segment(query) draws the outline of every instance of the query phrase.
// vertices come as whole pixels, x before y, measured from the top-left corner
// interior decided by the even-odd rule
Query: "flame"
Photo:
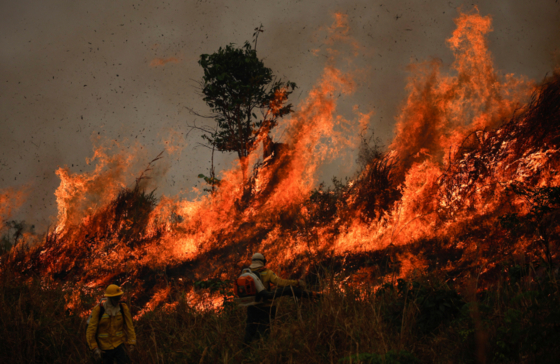
[[[452,69],[456,72],[455,76],[441,74],[441,62],[435,60],[410,66],[411,75],[408,81],[409,96],[397,120],[396,135],[390,148],[400,162],[402,175],[415,163],[428,159],[441,163],[446,156],[453,155],[466,136],[476,130],[494,127],[502,120],[510,116],[519,104],[527,100],[534,88],[531,82],[510,74],[500,77],[494,68],[487,44],[485,35],[492,30],[490,17],[482,17],[476,11],[470,14],[461,13],[455,21],[457,28],[447,42],[455,57]]]
[[[80,173],[72,173],[68,167],[61,167],[55,172],[61,181],[55,193],[58,210],[56,233],[62,233],[69,224],[76,224],[100,207],[113,200],[130,179],[129,170],[136,161],[134,153],[128,153],[123,150],[117,154],[110,155],[111,147],[99,145],[94,151],[93,157],[87,160],[88,165],[95,163],[95,168],[92,172]]]
[[[255,148],[246,160],[253,173],[246,184],[239,161],[221,175],[219,187],[211,193],[189,200],[174,196],[163,196],[157,201],[136,182],[133,189],[129,187],[138,173],[137,153],[122,150],[112,153],[109,147],[97,147],[90,162],[96,164],[92,171],[78,174],[65,167],[56,172],[62,181],[56,192],[58,211],[56,230],[25,260],[25,266],[66,277],[92,290],[117,279],[130,284],[149,273],[164,278],[170,266],[176,276],[188,276],[192,280],[211,277],[228,278],[237,272],[237,262],[246,260],[256,250],[269,256],[269,266],[281,275],[301,274],[317,261],[383,252],[390,261],[387,268],[363,267],[355,277],[381,278],[390,269],[392,279],[427,269],[427,259],[404,249],[416,243],[445,241],[462,251],[464,260],[480,258],[480,242],[473,244],[461,233],[481,223],[495,224],[497,216],[506,211],[528,211],[528,203],[507,193],[506,186],[514,182],[529,182],[534,186],[558,186],[558,148],[550,147],[555,140],[533,136],[531,106],[522,107],[536,91],[536,101],[543,97],[535,84],[523,77],[499,74],[494,68],[485,36],[492,30],[491,18],[475,11],[460,14],[455,21],[456,29],[446,42],[456,58],[448,75],[436,59],[411,65],[407,88],[409,93],[397,118],[395,137],[384,156],[374,160],[347,184],[330,190],[318,189],[317,173],[322,165],[356,148],[360,134],[367,130],[372,113],[359,113],[355,106],[356,120],[348,120],[337,114],[338,95],[351,95],[357,89],[352,74],[335,67],[336,45],[342,43],[358,50],[359,44],[352,39],[347,15],[336,13],[327,38],[328,62],[319,80],[290,118],[283,119],[272,133],[274,152],[263,158],[264,146]],[[159,277],[140,315],[172,300],[173,287]],[[189,303],[201,309],[217,309],[224,297],[191,289],[188,293]],[[172,134],[166,142],[169,154],[179,152],[180,135]],[[287,97],[280,89],[271,104],[273,113]]]
[[[0,190],[0,223],[8,220],[17,209],[22,206],[28,193],[27,186],[22,188],[7,188]]]

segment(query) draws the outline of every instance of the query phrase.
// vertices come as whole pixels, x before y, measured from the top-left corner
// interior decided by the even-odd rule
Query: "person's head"
[[[252,257],[251,262],[251,264],[249,268],[254,269],[260,268],[265,266],[267,262],[266,259],[263,254],[259,253],[255,253]]]
[[[110,297],[108,298],[112,306],[117,306],[119,303],[121,296],[116,296],[114,297]]]
[[[115,306],[118,305],[118,304],[123,293],[123,292],[120,287],[114,284],[110,284],[105,291],[105,297],[110,301],[111,305]]]

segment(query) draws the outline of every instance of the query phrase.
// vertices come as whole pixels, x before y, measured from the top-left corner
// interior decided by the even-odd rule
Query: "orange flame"
[[[7,188],[0,191],[0,222],[4,222],[4,221],[9,219],[15,210],[16,211],[24,202],[27,192],[27,188],[18,188],[20,189],[12,188]]]
[[[329,62],[317,84],[289,119],[282,120],[271,136],[277,141],[271,154],[261,159],[265,146],[253,150],[248,159],[254,172],[246,188],[239,163],[222,173],[220,187],[214,192],[190,201],[164,195],[154,207],[147,196],[131,209],[125,197],[117,207],[110,204],[133,179],[134,153],[110,154],[107,148],[97,148],[92,161],[97,162],[93,171],[81,174],[71,173],[67,167],[57,170],[61,183],[55,194],[59,208],[56,237],[66,243],[50,242],[38,255],[49,272],[71,272],[80,268],[75,247],[87,244],[93,245],[87,257],[80,256],[88,265],[79,280],[89,287],[101,286],[118,276],[133,276],[145,268],[164,271],[169,266],[180,267],[197,279],[201,275],[228,278],[237,268],[232,262],[242,261],[258,250],[272,257],[270,266],[281,274],[289,266],[299,269],[309,263],[310,257],[356,254],[386,249],[393,259],[401,261],[399,277],[427,267],[422,257],[396,250],[416,241],[451,236],[475,219],[501,212],[507,197],[499,183],[536,179],[535,185],[559,185],[560,177],[552,173],[537,174],[543,167],[557,165],[559,151],[545,146],[534,147],[521,156],[507,150],[510,140],[494,147],[504,151],[501,161],[491,161],[494,172],[474,181],[469,174],[473,167],[466,161],[475,148],[500,137],[498,124],[509,118],[534,89],[533,84],[522,77],[502,76],[494,68],[485,37],[491,30],[491,19],[475,13],[461,13],[456,20],[457,28],[447,42],[455,57],[450,75],[444,73],[440,62],[435,60],[410,66],[409,95],[397,119],[396,134],[384,160],[394,172],[390,177],[398,199],[375,212],[375,218],[363,218],[356,185],[367,183],[362,179],[374,169],[374,161],[341,191],[315,191],[319,166],[355,147],[360,133],[367,128],[370,115],[357,113],[357,120],[347,120],[337,114],[337,97],[353,93],[356,87],[352,76],[333,66],[334,45],[338,40],[359,47],[351,37],[347,15],[335,14],[335,22],[328,30]],[[171,294],[170,285],[155,285],[153,296],[142,310],[142,314],[167,301]],[[221,297],[191,291],[188,298],[198,307],[215,309]],[[321,209],[336,208],[336,212],[320,223],[312,222],[314,214],[326,213]],[[334,207],[314,202],[309,196],[324,198],[327,202],[335,193],[339,194]],[[273,110],[284,101],[286,94],[280,90],[271,105]],[[465,179],[455,184],[448,183],[443,174],[458,171],[453,177]],[[467,243],[460,241],[456,245],[464,248],[466,255],[475,253]],[[359,272],[370,277],[380,272],[372,268]],[[511,201],[515,208],[527,208],[521,201]],[[175,151],[176,142],[169,142],[169,151]],[[462,143],[472,140],[469,152]],[[473,192],[468,195],[462,192],[471,186]],[[144,215],[133,216],[135,211],[145,211]],[[445,219],[444,211],[451,210]],[[56,263],[49,261],[55,255]]]

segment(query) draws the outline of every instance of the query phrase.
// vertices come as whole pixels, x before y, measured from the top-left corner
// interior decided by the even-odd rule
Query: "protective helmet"
[[[113,297],[120,296],[124,293],[119,286],[115,285],[116,284],[112,284],[107,287],[107,288],[104,295],[106,297]]]
[[[266,265],[267,261],[263,254],[259,253],[255,253],[252,257],[252,262],[249,268],[254,269],[262,267]]]

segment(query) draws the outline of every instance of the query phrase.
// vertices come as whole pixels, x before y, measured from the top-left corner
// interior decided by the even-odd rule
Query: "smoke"
[[[337,102],[341,115],[350,120],[356,113],[371,114],[370,129],[387,144],[393,139],[395,118],[406,96],[407,64],[436,57],[442,70],[450,67],[454,56],[444,42],[453,29],[460,1],[431,1],[429,7],[414,1],[391,3],[382,1],[320,2],[285,1],[276,3],[241,1],[191,1],[174,3],[119,1],[80,1],[56,0],[47,2],[35,1],[2,2],[0,9],[2,15],[0,47],[0,103],[2,123],[0,150],[0,190],[31,184],[29,195],[14,217],[40,223],[40,228],[54,222],[47,218],[57,215],[54,192],[61,182],[55,173],[61,167],[71,174],[92,171],[95,167],[84,162],[93,155],[92,136],[115,141],[132,153],[139,144],[142,149],[140,164],[145,164],[165,148],[161,140],[169,140],[168,130],[173,130],[173,145],[188,144],[179,155],[174,153],[167,173],[159,182],[159,194],[173,195],[181,191],[187,193],[201,181],[195,176],[208,170],[210,157],[207,149],[196,147],[201,138],[194,133],[188,135],[187,123],[195,120],[185,107],[191,107],[204,113],[207,109],[194,88],[202,73],[197,61],[200,54],[209,53],[228,43],[240,44],[250,39],[253,27],[264,24],[265,33],[259,38],[258,53],[280,78],[296,81],[299,87],[292,102],[304,100],[322,74],[328,55],[324,41],[334,13],[345,14],[347,25],[346,36],[355,40],[356,44],[344,49],[331,45],[331,50],[338,53],[338,67],[356,72],[356,91],[351,95],[341,95]],[[494,31],[487,37],[497,72],[512,73],[539,80],[553,68],[560,37],[560,4],[551,1],[535,4],[524,1],[477,1],[481,15],[492,15]],[[353,173],[353,165],[341,169],[336,163],[322,168],[321,179]],[[217,153],[215,162],[218,170],[229,169],[234,156]]]

